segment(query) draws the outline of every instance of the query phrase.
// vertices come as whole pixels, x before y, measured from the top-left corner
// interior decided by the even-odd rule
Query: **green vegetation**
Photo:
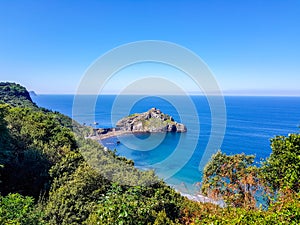
[[[263,210],[259,208],[253,209],[246,208],[242,207],[232,207],[220,208],[214,205],[210,204],[204,204],[186,201],[183,213],[181,216],[181,224],[193,224],[197,225],[204,224],[223,224],[229,225],[244,224],[251,225],[262,224],[266,225],[271,224],[299,224],[300,220],[300,194],[291,193],[287,193],[280,197],[276,202],[271,204],[267,210]]]
[[[4,197],[0,196],[0,224],[12,224],[16,225],[21,224],[32,224],[36,225],[38,224],[42,224],[43,221],[41,220],[42,214],[41,216],[41,211],[37,209],[34,203],[34,199],[30,197],[23,197],[22,195],[18,194],[10,194]]]
[[[88,221],[100,222],[107,221],[122,221],[118,212],[105,220],[101,219],[98,212],[106,205],[108,209],[118,202],[118,207],[131,207],[127,214],[137,212],[133,217],[129,216],[124,224],[134,224],[137,220],[151,223],[155,221],[155,216],[163,210],[166,219],[172,221],[179,217],[180,208],[178,203],[182,198],[179,194],[158,179],[152,171],[143,172],[135,168],[132,161],[118,156],[113,151],[106,151],[95,141],[83,138],[90,129],[80,125],[64,115],[37,107],[32,103],[27,91],[14,84],[5,83],[2,96],[10,96],[1,99],[3,104],[0,104],[0,166],[0,175],[1,179],[0,190],[2,197],[1,206],[1,224],[92,224]],[[135,199],[145,207],[143,212],[139,212],[131,200]],[[16,86],[19,90],[15,95]],[[105,216],[111,215],[108,211]],[[21,104],[24,99],[25,105]],[[121,200],[123,205],[119,204]]]
[[[0,200],[0,224],[145,224],[283,224],[299,224],[300,218],[299,170],[300,166],[299,134],[293,134],[286,137],[277,137],[271,140],[272,154],[259,168],[254,165],[254,157],[241,154],[229,156],[219,151],[212,158],[205,168],[202,185],[202,191],[209,196],[226,202],[226,207],[222,208],[209,203],[197,203],[184,198],[156,177],[153,171],[144,172],[135,168],[133,162],[117,155],[112,151],[106,151],[95,141],[83,138],[92,130],[87,127],[83,127],[62,114],[37,107],[31,100],[26,89],[17,84],[1,83],[0,88]],[[259,208],[257,199],[262,193],[266,199],[267,209]]]
[[[0,189],[2,193],[16,192],[32,196],[36,198],[43,192],[47,192],[50,184],[49,170],[51,166],[59,162],[67,152],[76,150],[76,143],[74,135],[69,129],[64,127],[57,121],[55,116],[49,113],[46,114],[41,111],[36,111],[30,108],[18,108],[6,106],[6,113],[5,120],[9,131],[6,135],[6,142],[2,146],[1,152],[2,163],[4,167],[1,171],[2,184]]]
[[[100,224],[154,224],[158,222],[158,215],[160,215],[160,219],[164,218],[166,220],[170,222],[174,220],[179,216],[180,208],[178,204],[182,199],[175,191],[167,187],[162,182],[154,186],[144,187],[137,186],[129,188],[127,191],[122,190],[119,186],[115,185],[99,203],[94,213],[92,213],[87,221],[87,224],[96,224],[97,222]]]
[[[31,98],[27,90],[22,86],[18,84],[14,83],[4,82],[0,82],[0,104],[1,102],[3,103],[4,102],[16,107],[36,107],[36,104],[32,102]]]
[[[291,134],[287,136],[289,137],[279,136],[271,139],[271,143],[272,153],[268,159],[263,164],[262,170],[262,174],[265,179],[274,192],[285,188],[293,190],[299,193],[300,189],[300,134]]]
[[[130,114],[128,117],[128,118],[132,118],[137,116],[139,114],[136,113],[132,113],[134,114]]]

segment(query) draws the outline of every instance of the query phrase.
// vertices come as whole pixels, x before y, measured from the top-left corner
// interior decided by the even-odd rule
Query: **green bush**
[[[272,139],[271,140],[271,144],[272,152],[269,158],[263,163],[262,170],[262,176],[270,186],[275,192],[286,188],[294,190],[296,192],[300,192],[300,134],[291,134],[286,137],[284,136],[278,136]]]
[[[135,224],[175,224],[174,222],[179,216],[179,204],[183,200],[180,196],[169,188],[164,186],[158,187],[132,187],[124,192],[119,185],[113,185],[111,190],[106,194],[98,204],[94,213],[92,213],[86,222],[86,224],[106,224],[117,225],[122,224],[126,225]]]
[[[36,209],[33,198],[29,197],[23,197],[22,195],[18,194],[10,194],[4,197],[0,195],[0,224],[24,225],[34,225],[43,224],[41,218],[41,213]]]
[[[77,168],[72,168],[71,170],[75,169],[75,172],[67,171],[54,178],[54,181],[49,195],[49,199],[46,201],[44,210],[45,212],[45,220],[49,221],[52,224],[66,225],[73,224],[80,224],[87,219],[90,213],[93,212],[96,202],[105,194],[109,184],[99,173],[84,162],[79,164]]]

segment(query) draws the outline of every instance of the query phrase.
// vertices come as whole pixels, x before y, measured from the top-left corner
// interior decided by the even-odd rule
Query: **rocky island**
[[[181,123],[176,122],[172,117],[166,114],[162,113],[159,109],[153,108],[143,113],[136,113],[122,119],[118,121],[116,125],[116,129],[125,131],[138,132],[185,132],[187,131],[186,126]]]
[[[115,136],[120,135],[131,133],[144,133],[173,132],[182,133],[188,131],[185,125],[181,123],[174,121],[173,117],[169,115],[165,114],[160,110],[156,108],[152,108],[146,112],[140,113],[136,113],[123,118],[117,122],[115,128],[97,129],[95,133],[98,139],[103,139]]]

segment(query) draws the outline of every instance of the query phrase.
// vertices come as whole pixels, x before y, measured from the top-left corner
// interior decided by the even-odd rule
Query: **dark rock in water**
[[[127,117],[123,118],[117,122],[116,127],[118,129],[126,131],[139,132],[184,132],[188,131],[185,125],[177,122],[170,116],[161,112],[159,109],[153,108],[148,111],[143,113],[137,113],[130,115]]]

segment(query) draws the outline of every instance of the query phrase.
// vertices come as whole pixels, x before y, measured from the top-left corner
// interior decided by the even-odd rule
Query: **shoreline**
[[[203,203],[209,203],[217,205],[223,208],[224,206],[225,208],[225,204],[224,201],[220,200],[214,200],[206,196],[199,194],[193,194],[195,195],[185,193],[178,191],[179,192],[181,196],[185,197],[192,201]]]
[[[203,195],[199,194],[191,194],[185,193],[180,191],[175,188],[176,191],[182,196],[188,198],[188,199],[196,202],[205,203],[209,203],[217,205],[221,207],[223,207],[225,206],[224,202],[220,201],[217,201]],[[88,138],[99,141],[110,138],[115,137],[122,135],[132,134],[137,133],[135,134],[142,133],[150,133],[148,132],[137,132],[118,130],[119,131],[113,130],[111,130],[104,134],[97,134],[93,136],[87,137],[85,138]]]

